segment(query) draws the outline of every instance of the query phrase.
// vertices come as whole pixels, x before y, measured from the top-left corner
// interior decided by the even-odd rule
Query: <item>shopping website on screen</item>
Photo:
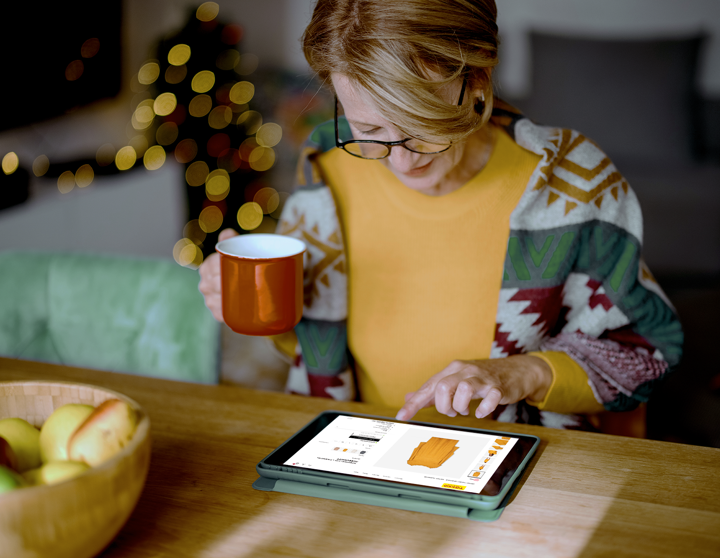
[[[355,417],[339,416],[285,463],[286,465],[372,478],[461,491],[479,494],[518,439],[511,437],[442,429]]]

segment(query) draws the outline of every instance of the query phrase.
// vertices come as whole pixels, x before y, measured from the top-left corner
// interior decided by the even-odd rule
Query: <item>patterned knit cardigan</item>
[[[680,362],[683,333],[672,306],[641,258],[642,218],[637,197],[609,159],[590,139],[575,131],[537,125],[500,100],[493,110],[492,122],[504,128],[518,145],[542,157],[510,218],[510,231],[490,359],[538,350],[564,351],[585,370],[596,399],[609,411],[631,410],[648,398],[655,384]],[[301,152],[296,189],[286,202],[277,232],[298,238],[308,245],[305,263],[304,315],[295,330],[299,342],[287,385],[287,392],[346,400],[356,398],[352,359],[347,346],[347,261],[343,241],[343,231],[331,190],[324,182],[315,157],[334,147],[334,127],[331,121],[315,129]],[[523,402],[498,407],[493,416],[499,421],[528,423],[577,429],[583,422],[582,417],[542,411]],[[351,136],[347,123],[341,119],[341,136]]]

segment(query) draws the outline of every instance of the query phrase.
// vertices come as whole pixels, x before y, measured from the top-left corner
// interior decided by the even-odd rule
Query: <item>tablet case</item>
[[[251,485],[255,490],[272,491],[362,504],[462,518],[483,522],[490,522],[498,519],[509,502],[524,474],[525,469],[537,449],[540,440],[535,436],[529,436],[538,440],[526,457],[516,479],[497,508],[486,510],[451,504],[431,502],[414,498],[409,495],[385,495],[337,486],[331,486],[280,478],[275,479],[261,476]],[[352,416],[384,420],[384,417],[357,413]],[[280,445],[275,451],[289,443],[293,436]],[[435,426],[430,423],[416,422],[412,424]],[[282,476],[289,476],[289,471],[285,472],[275,471]],[[497,431],[496,434],[513,434]],[[318,418],[316,416],[308,425]],[[461,430],[473,430],[466,428],[461,428]]]
[[[505,507],[509,502],[523,476],[520,474],[500,504],[498,508],[491,510],[472,509],[467,507],[416,500],[408,497],[384,495],[329,486],[322,486],[284,479],[273,479],[261,476],[252,485],[255,490],[282,492],[291,494],[321,498],[412,511],[469,519],[482,522],[490,522],[499,519]]]

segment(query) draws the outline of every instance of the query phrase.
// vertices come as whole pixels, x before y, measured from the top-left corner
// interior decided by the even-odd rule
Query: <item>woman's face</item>
[[[454,190],[452,178],[462,170],[466,145],[466,141],[454,144],[448,151],[437,154],[420,154],[412,152],[400,146],[393,147],[389,156],[380,160],[405,186],[424,194],[438,196]],[[398,141],[406,139],[395,127],[384,119],[375,108],[369,96],[361,89],[357,87],[343,74],[331,74],[332,82],[355,139],[361,139],[385,141]],[[448,97],[448,102],[458,98],[462,84],[459,79],[456,84],[447,87],[442,93]]]

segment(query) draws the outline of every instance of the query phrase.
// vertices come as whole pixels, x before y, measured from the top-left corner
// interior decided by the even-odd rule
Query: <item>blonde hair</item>
[[[497,11],[494,0],[318,0],[310,23],[304,32],[302,43],[306,60],[322,81],[330,85],[330,73],[343,74],[368,93],[382,116],[407,135],[422,138],[445,138],[453,142],[461,140],[476,131],[486,123],[492,111],[492,91],[491,70],[497,63],[498,32],[496,22]],[[457,100],[445,101],[437,95],[438,89],[460,77],[467,77],[466,98],[473,89],[482,88],[485,103],[456,105]]]

